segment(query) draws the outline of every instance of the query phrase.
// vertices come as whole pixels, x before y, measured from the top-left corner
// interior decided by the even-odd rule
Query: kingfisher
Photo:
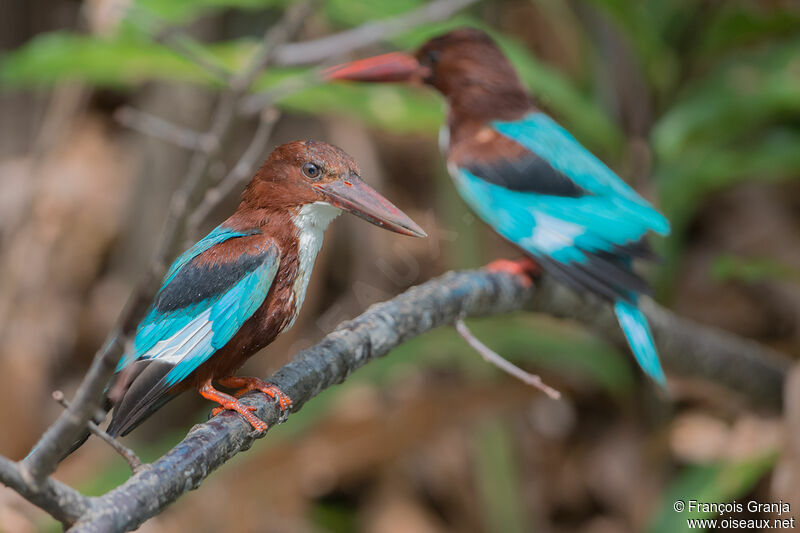
[[[568,131],[537,107],[524,88],[514,68],[490,36],[478,29],[461,28],[429,40],[412,55],[395,52],[360,60],[327,69],[325,79],[371,82],[407,82],[431,86],[444,96],[447,106],[447,123],[440,132],[440,142],[450,174],[461,197],[496,232],[522,250],[524,258],[516,261],[498,260],[489,265],[490,270],[502,270],[527,277],[528,284],[541,269],[572,288],[593,293],[610,302],[640,368],[663,388],[667,385],[648,323],[638,306],[639,294],[651,292],[646,282],[632,270],[632,260],[656,258],[645,238],[649,231],[666,236],[671,229],[667,220],[601,161],[579,143]]]
[[[260,379],[233,375],[245,361],[293,325],[302,305],[313,268],[326,228],[344,209],[380,227],[401,234],[418,237],[427,236],[417,224],[362,180],[357,164],[343,150],[319,141],[295,141],[275,148],[244,190],[238,208],[232,215],[173,262],[144,319],[139,323],[132,345],[119,362],[108,396],[115,409],[107,431],[112,436],[125,435],[161,406],[184,390],[195,388],[201,396],[218,404],[211,416],[228,409],[239,413],[256,431],[263,432],[268,425],[252,413],[254,409],[239,402],[239,396],[255,389],[273,398],[285,414],[292,402],[278,387]],[[215,388],[215,383],[238,391],[232,396]]]

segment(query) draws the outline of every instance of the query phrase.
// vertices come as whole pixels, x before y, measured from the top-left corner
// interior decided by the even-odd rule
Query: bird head
[[[322,73],[326,80],[346,80],[368,82],[400,82],[423,83],[434,87],[449,100],[456,100],[465,95],[461,102],[466,109],[472,104],[481,104],[480,99],[510,97],[513,104],[529,105],[528,99],[514,68],[489,35],[475,28],[461,28],[431,39],[421,46],[414,55],[398,52],[389,53],[332,67]]]
[[[350,156],[340,149],[327,143],[310,141],[296,141],[282,145],[275,149],[261,167],[242,195],[242,203],[249,207],[259,209],[298,209],[311,204],[326,204],[352,213],[378,226],[400,234],[425,238],[426,233],[410,218],[361,179],[358,166]]]

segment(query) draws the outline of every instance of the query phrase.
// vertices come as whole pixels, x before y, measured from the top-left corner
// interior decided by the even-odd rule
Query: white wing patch
[[[197,349],[206,350],[210,345],[213,333],[210,318],[211,308],[199,315],[171,337],[157,342],[149,351],[142,355],[141,359],[154,359],[176,365],[186,358],[195,355]]]
[[[534,249],[542,253],[549,254],[561,249],[573,246],[576,237],[580,236],[586,232],[586,228],[581,225],[563,220],[537,211],[533,211],[533,215],[535,219],[536,223],[531,236],[524,238],[519,241],[520,245],[527,249]]]

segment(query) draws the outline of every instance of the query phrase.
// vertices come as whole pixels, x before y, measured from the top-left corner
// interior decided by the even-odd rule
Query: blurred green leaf
[[[684,236],[690,222],[707,195],[745,181],[778,181],[797,177],[800,173],[800,150],[796,149],[800,142],[800,133],[788,130],[766,132],[761,141],[709,151],[701,145],[684,151],[680,160],[665,164],[659,164],[656,171],[656,179],[659,186],[661,209],[672,222],[672,236],[663,242],[660,252],[665,258],[659,272],[658,295],[665,299],[671,291],[671,280],[675,279],[684,242]]]
[[[348,26],[357,26],[372,21],[399,15],[405,12],[410,11],[423,4],[423,0],[393,0],[389,2],[385,1],[363,0],[328,0],[325,4],[325,13],[329,20],[338,24]]]
[[[145,11],[167,22],[175,24],[183,24],[205,15],[229,8],[253,10],[288,5],[291,0],[136,0],[134,7]]]
[[[771,258],[744,258],[731,255],[724,255],[715,258],[711,268],[713,277],[717,282],[721,282],[733,280],[751,284],[771,280],[778,280],[800,282],[800,270]]]
[[[702,145],[684,150],[680,160],[658,165],[657,173],[662,207],[675,224],[689,219],[703,197],[712,192],[747,180],[774,181],[795,177],[800,173],[800,150],[796,149],[800,140],[800,132],[784,129],[762,133],[760,141],[747,143],[740,146],[731,146],[712,151]]]
[[[47,86],[67,80],[78,81],[104,87],[129,87],[156,80],[189,82],[213,86],[218,83],[200,67],[162,45],[120,36],[108,39],[63,33],[50,33],[36,38],[20,49],[4,57],[0,65],[0,82],[7,86]],[[422,132],[434,135],[443,120],[441,101],[431,92],[398,85],[337,84],[326,86],[318,86],[298,91],[282,99],[279,104],[286,109],[311,113],[338,113],[354,115],[376,126],[399,132]],[[254,49],[255,41],[239,40],[208,45],[206,50],[219,63],[232,70],[244,63]],[[254,87],[259,90],[271,88],[293,76],[303,76],[308,70],[274,68],[263,76]]]
[[[358,525],[358,517],[355,510],[347,506],[324,502],[315,504],[310,511],[310,515],[312,522],[320,528],[319,531],[330,533],[351,533],[359,530]]]
[[[711,18],[702,35],[702,41],[698,47],[698,52],[705,56],[727,51],[731,48],[756,43],[764,39],[769,40],[795,36],[800,25],[800,9],[778,4],[770,5],[766,3],[730,2],[721,4],[719,13]]]
[[[293,93],[279,100],[279,106],[284,109],[316,114],[329,113],[354,116],[372,125],[391,131],[403,133],[417,132],[434,136],[438,130],[443,119],[443,109],[441,101],[431,92],[401,85],[341,83],[313,86]],[[260,79],[256,88],[262,90],[273,88],[300,72],[276,69],[272,69]]]
[[[485,531],[509,533],[524,533],[532,530],[527,525],[522,498],[521,486],[518,474],[520,469],[513,450],[513,436],[506,424],[501,421],[493,421],[482,424],[475,434],[475,471],[476,481],[481,500]]]
[[[166,47],[156,43],[120,36],[109,38],[79,35],[63,32],[54,32],[39,35],[15,51],[3,56],[0,62],[0,83],[9,86],[47,86],[66,81],[78,81],[104,87],[117,87],[137,85],[151,80],[180,81],[211,84],[216,82],[205,70]],[[250,41],[232,41],[207,46],[207,50],[221,64],[233,69],[244,62],[254,49],[254,43]]]
[[[800,41],[795,41],[729,60],[685,89],[681,98],[662,117],[654,127],[652,137],[654,150],[657,157],[663,160],[683,160],[687,147],[697,148],[698,143],[706,143],[712,146],[720,146],[775,120],[784,120],[788,116],[800,114]]]
[[[678,64],[674,52],[663,40],[662,33],[665,29],[665,24],[676,9],[677,2],[673,0],[662,0],[657,3],[644,1],[632,2],[625,0],[592,0],[592,4],[612,18],[623,31],[623,35],[629,39],[648,79],[655,88],[663,91],[672,85],[677,75]]]
[[[776,455],[770,454],[765,456],[739,461],[722,462],[717,464],[693,466],[687,468],[677,476],[667,489],[660,505],[661,509],[648,529],[649,533],[671,533],[688,530],[687,519],[713,517],[714,513],[705,513],[688,510],[690,501],[721,503],[732,501],[747,494],[763,476],[767,474],[775,464]],[[675,501],[685,502],[686,507],[684,511],[679,513],[674,510]]]

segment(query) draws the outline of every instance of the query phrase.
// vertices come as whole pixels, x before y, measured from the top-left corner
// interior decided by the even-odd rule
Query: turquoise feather
[[[246,320],[250,318],[265,300],[280,263],[280,252],[273,245],[266,252],[263,263],[224,292],[191,305],[165,313],[160,311],[154,306],[140,324],[133,345],[133,350],[120,361],[116,371],[121,370],[130,363],[140,358],[167,359],[179,351],[182,355],[166,378],[167,385],[171,386],[183,380],[212,355],[230,341]],[[196,257],[216,245],[233,238],[252,235],[258,232],[241,232],[219,226],[175,261],[166,275],[161,291]],[[162,340],[166,344],[160,352],[148,355]]]

